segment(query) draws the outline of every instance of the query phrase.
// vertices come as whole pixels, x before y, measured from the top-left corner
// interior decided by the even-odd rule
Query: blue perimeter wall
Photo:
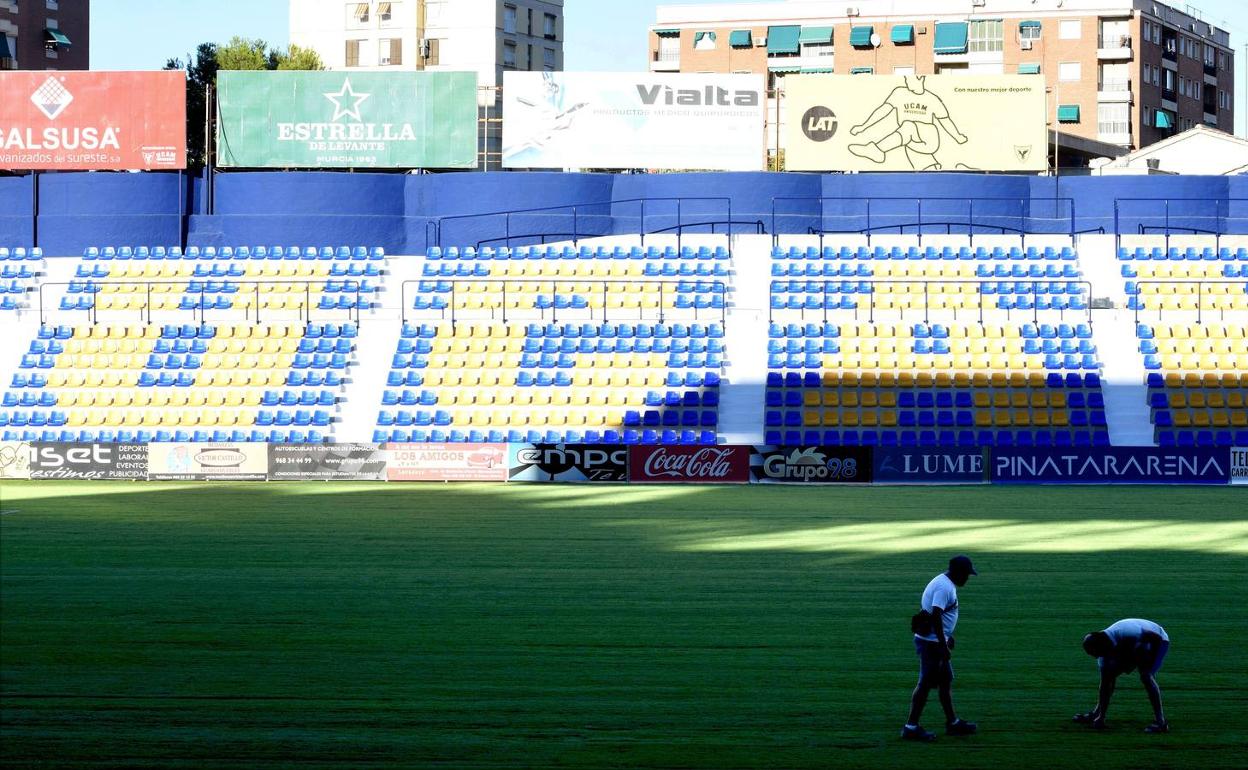
[[[730,219],[736,232],[854,231],[925,222],[925,232],[944,232],[950,224],[974,220],[986,226],[1047,232],[1096,231],[1114,232],[1115,201],[1119,199],[1123,234],[1138,232],[1138,224],[1162,225],[1166,202],[1130,202],[1125,199],[1168,199],[1170,225],[1248,233],[1248,177],[1052,177],[950,174],[845,174],[705,173],[632,175],[552,173],[467,173],[424,175],[312,172],[223,173],[216,177],[212,215],[208,215],[204,179],[169,173],[52,173],[38,175],[38,244],[50,255],[72,255],[91,245],[297,245],[360,244],[384,246],[390,253],[422,253],[430,242],[466,245],[489,239],[549,233],[552,237],[668,230],[681,222],[692,231],[722,231]],[[0,246],[33,246],[34,175],[0,177]],[[509,216],[485,216],[491,212],[543,209]]]

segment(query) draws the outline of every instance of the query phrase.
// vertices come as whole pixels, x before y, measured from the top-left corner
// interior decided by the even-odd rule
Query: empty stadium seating
[[[1101,365],[1087,320],[1088,292],[1070,239],[1038,239],[1029,244],[1016,237],[926,239],[921,247],[916,237],[866,240],[855,236],[825,236],[822,246],[779,244],[772,251],[768,365],[764,435],[767,443],[926,447],[1107,445],[1109,441],[1101,383]]]
[[[22,247],[12,248],[0,247],[0,311],[18,310],[29,306],[27,295],[36,288],[37,281],[42,274],[43,260],[43,251],[38,248],[27,249]]]
[[[1248,321],[1248,238],[1174,235],[1168,240],[1158,236],[1124,236],[1117,254],[1130,307],[1142,317],[1135,330],[1146,373],[1147,396],[1156,442],[1162,446],[1241,446],[1248,442],[1248,341],[1244,340]]]

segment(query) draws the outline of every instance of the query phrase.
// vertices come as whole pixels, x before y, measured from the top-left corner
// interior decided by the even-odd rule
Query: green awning
[[[827,44],[832,42],[833,38],[833,27],[829,26],[825,27],[809,27],[803,26],[800,33],[799,42],[802,44]]]
[[[659,36],[680,36],[680,30],[675,28],[667,28],[665,29],[658,29],[654,30],[655,34]]]
[[[874,67],[856,67],[851,69],[850,73],[851,75],[866,74],[874,74]]]
[[[800,73],[801,69],[800,67],[792,66],[769,66],[769,72],[779,74],[791,74]]]
[[[833,68],[802,68],[799,74],[830,74],[834,72]]]
[[[1158,109],[1155,113],[1154,127],[1161,129],[1173,129],[1173,119],[1169,113]]]
[[[871,47],[871,39],[874,33],[873,26],[869,25],[861,25],[851,27],[850,45],[854,47]]]
[[[729,43],[731,47],[738,48],[749,48],[753,46],[752,35],[751,30],[733,30],[730,34]]]
[[[1020,29],[1037,28],[1041,28],[1042,25],[1040,21],[1030,20],[1026,20],[1019,23]]]
[[[717,36],[715,32],[696,32],[694,40],[695,46],[705,38],[708,37],[712,43],[717,40]]]
[[[767,51],[768,55],[785,54],[799,54],[800,47],[799,43],[801,27],[797,25],[790,26],[772,26],[768,28],[768,40]]]
[[[71,40],[58,29],[54,28],[46,28],[44,31],[45,42],[66,46],[72,45]]]
[[[914,29],[913,25],[905,24],[907,25],[894,25],[891,30],[890,37],[892,42],[899,45],[910,44],[914,43]]]
[[[1018,74],[1041,74],[1041,64],[1037,63],[1022,63],[1018,65]]]
[[[1058,107],[1057,118],[1059,123],[1076,123],[1080,122],[1080,109],[1079,105],[1061,105]]]
[[[939,54],[962,54],[967,52],[968,38],[968,24],[964,22],[935,23],[935,32],[934,53]]]

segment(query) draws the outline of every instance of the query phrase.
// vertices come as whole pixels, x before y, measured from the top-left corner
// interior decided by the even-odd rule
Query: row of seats
[[[21,247],[12,248],[8,247],[0,247],[0,262],[9,262],[14,263],[28,261],[40,261],[45,257],[42,248],[38,247],[31,248]]]
[[[851,388],[860,387],[865,389],[894,388],[946,389],[950,388],[1037,389],[1045,388],[1056,389],[1101,389],[1101,379],[1098,373],[1068,373],[1008,372],[999,370],[970,372],[899,372],[847,371],[768,373],[766,379],[767,388]]]
[[[165,279],[253,278],[349,278],[380,277],[384,271],[375,262],[357,263],[284,262],[280,264],[225,263],[219,260],[211,262],[177,262],[114,264],[97,263],[91,264],[80,263],[75,270],[74,279],[118,279],[158,280]]]
[[[614,266],[584,262],[556,263],[538,263],[523,269],[508,267],[503,263],[425,263],[422,269],[422,278],[428,279],[447,278],[485,278],[504,279],[508,278],[549,279],[655,277],[695,278],[700,277],[726,277],[731,274],[725,263],[695,263],[686,261],[678,264],[665,262],[661,265],[649,262],[638,272],[615,271]]]
[[[373,442],[414,443],[498,443],[652,445],[662,444],[692,446],[717,444],[717,437],[714,431],[638,429],[548,430],[491,429],[487,430],[408,430],[396,428],[376,430],[373,435]]]
[[[1233,248],[1229,247],[1218,248],[1213,246],[1197,247],[1172,247],[1168,249],[1163,246],[1124,246],[1119,248],[1118,257],[1124,261],[1235,261],[1248,262],[1248,247]]]
[[[627,389],[718,387],[721,378],[719,372],[692,370],[681,372],[658,369],[654,370],[600,369],[528,373],[511,370],[432,370],[411,369],[389,371],[385,387],[461,387],[490,388],[518,386],[523,387],[534,386],[538,388],[559,387]]]
[[[156,430],[106,429],[102,430],[45,430],[41,431],[27,430],[22,431],[6,430],[0,433],[0,440],[7,441],[41,442],[142,444],[159,443],[227,443],[315,444],[328,442],[331,438],[320,430],[272,430],[268,431],[220,430]]]
[[[1026,246],[978,246],[926,246],[860,246],[825,246],[821,249],[814,246],[774,246],[771,255],[773,260],[864,260],[919,261],[923,260],[964,261],[1011,260],[1015,261],[1056,260],[1073,261],[1078,258],[1072,246]]]
[[[1086,394],[1081,390],[1047,389],[995,390],[955,390],[929,389],[909,390],[812,388],[808,389],[768,389],[765,397],[767,407],[878,407],[908,409],[1035,408],[1104,408],[1103,396],[1099,390]]]
[[[765,442],[770,445],[878,446],[888,448],[947,448],[1018,447],[1029,448],[1110,447],[1109,433],[1104,430],[948,430],[784,430],[769,430],[765,432]]]
[[[263,390],[257,388],[221,390],[196,388],[173,390],[121,390],[116,392],[85,390],[54,390],[6,392],[0,400],[0,405],[6,408],[23,407],[134,407],[188,407],[297,406],[334,406],[339,400],[332,390],[303,390],[297,389]]]
[[[922,263],[915,265],[908,263],[884,263],[876,265],[849,262],[831,263],[773,262],[770,273],[773,278],[886,278],[906,279],[910,281],[932,281],[942,279],[1035,279],[1039,280],[1078,279],[1083,275],[1074,264],[1018,264],[974,265],[958,263]]]
[[[427,259],[434,261],[477,260],[483,261],[498,260],[710,260],[728,260],[731,256],[727,246],[648,246],[582,246],[578,247],[570,246],[541,245],[524,247],[484,247],[480,249],[470,246],[462,248],[453,246],[445,249],[436,246],[428,248]]]
[[[325,247],[272,246],[206,247],[190,246],[184,251],[179,247],[110,246],[106,247],[87,247],[83,253],[83,259],[88,261],[135,260],[196,260],[262,259],[277,260],[384,260],[386,251],[380,247]]]

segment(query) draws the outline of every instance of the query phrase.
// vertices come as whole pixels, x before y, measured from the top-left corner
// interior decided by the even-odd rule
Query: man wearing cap
[[[913,693],[909,717],[901,733],[902,739],[918,741],[932,741],[937,735],[922,728],[919,721],[931,690],[935,687],[946,718],[946,734],[951,735],[969,735],[976,732],[977,726],[957,717],[952,701],[951,688],[954,675],[950,660],[954,642],[953,633],[957,623],[959,611],[957,589],[965,585],[970,575],[978,575],[967,556],[956,556],[950,560],[948,570],[932,579],[921,595],[921,615],[925,620],[930,614],[930,623],[927,628],[919,628],[914,635],[916,649],[920,662],[919,681]]]
[[[1075,715],[1074,721],[1099,729],[1105,729],[1105,717],[1118,677],[1137,669],[1154,712],[1155,720],[1144,729],[1148,733],[1169,733],[1169,726],[1163,712],[1161,694],[1155,676],[1161,667],[1169,647],[1169,639],[1165,630],[1157,623],[1145,619],[1130,618],[1118,621],[1103,630],[1087,634],[1083,641],[1083,649],[1089,655],[1097,658],[1100,677],[1099,695],[1096,707],[1090,712]]]

